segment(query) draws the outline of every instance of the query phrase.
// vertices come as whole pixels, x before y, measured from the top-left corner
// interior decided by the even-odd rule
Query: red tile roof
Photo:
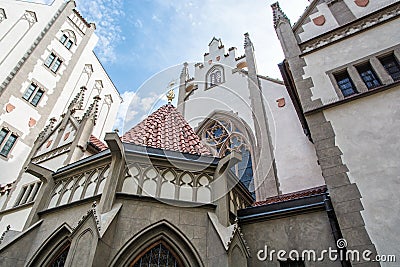
[[[259,206],[266,205],[283,202],[287,202],[286,201],[298,199],[315,195],[319,195],[324,193],[328,190],[326,186],[319,186],[321,187],[317,187],[304,190],[286,194],[276,196],[265,199],[267,200],[257,202],[252,205],[255,206]]]
[[[96,147],[99,151],[102,151],[108,149],[107,145],[105,144],[100,140],[93,135],[91,135],[89,141],[92,145]]]
[[[133,143],[138,145],[187,153],[201,155],[211,155],[210,150],[201,143],[200,139],[178,110],[172,104],[168,104],[161,107],[141,122],[125,133],[122,137],[122,142]]]

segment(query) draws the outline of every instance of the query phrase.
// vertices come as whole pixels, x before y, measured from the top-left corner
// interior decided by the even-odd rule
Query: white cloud
[[[100,60],[104,62],[114,62],[116,59],[116,52],[115,50],[117,45],[123,38],[121,29],[118,24],[117,19],[124,15],[123,8],[123,0],[76,0],[77,4],[77,8],[89,22],[96,22],[96,33],[99,37],[99,41],[96,48]]]

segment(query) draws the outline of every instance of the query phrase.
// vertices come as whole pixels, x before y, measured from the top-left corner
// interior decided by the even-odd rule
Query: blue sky
[[[95,51],[125,101],[123,103],[116,122],[116,127],[123,131],[129,128],[167,100],[163,96],[169,82],[177,78],[183,62],[195,63],[203,61],[203,55],[208,49],[207,45],[213,36],[221,39],[226,48],[234,46],[238,48],[238,55],[243,54],[243,34],[248,32],[254,44],[259,74],[277,78],[281,77],[276,65],[283,60],[283,55],[280,45],[273,28],[272,12],[269,6],[277,0],[253,0],[249,1],[237,0],[190,0],[186,1],[178,0],[131,0],[127,1],[117,0],[76,0],[77,8],[89,22],[95,22],[97,27],[96,33],[100,39]],[[297,20],[309,3],[308,0],[280,0],[280,5],[293,23]],[[34,2],[52,3],[52,0],[30,0]],[[151,81],[155,74],[157,82]]]

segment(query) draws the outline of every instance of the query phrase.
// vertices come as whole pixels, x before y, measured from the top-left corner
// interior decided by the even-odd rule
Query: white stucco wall
[[[2,95],[4,103],[10,103],[16,107],[11,113],[5,112],[5,106],[2,107],[3,111],[0,117],[0,126],[11,125],[11,131],[18,133],[19,137],[12,150],[11,154],[7,160],[0,159],[0,169],[5,170],[0,176],[0,184],[8,183],[15,181],[37,137],[33,132],[42,131],[35,126],[29,127],[28,123],[31,118],[37,121],[42,120],[48,120],[54,116],[60,122],[60,117],[69,103],[79,91],[80,87],[84,85],[88,88],[85,99],[84,108],[81,113],[91,104],[95,95],[93,87],[96,80],[101,80],[104,88],[100,94],[101,100],[99,104],[98,119],[93,134],[98,138],[102,139],[106,132],[111,132],[120,103],[122,99],[117,90],[93,51],[98,39],[95,33],[91,36],[76,65],[67,79],[66,86],[61,89],[58,82],[65,73],[72,57],[80,45],[84,35],[71,20],[67,19],[57,31],[53,39],[49,44],[39,43],[36,51],[44,51],[33,66],[23,65],[23,67],[32,68],[27,78],[20,83],[10,97],[6,99]],[[1,22],[0,33],[0,39],[10,29],[26,10],[35,11],[38,20],[12,52],[0,66],[0,81],[2,82],[29,48],[40,33],[47,25],[56,12],[63,4],[63,0],[56,0],[50,5],[38,4],[21,1],[8,1],[0,0],[0,7],[5,9],[7,19]],[[46,91],[36,108],[22,98],[22,96],[32,81],[37,82]],[[25,29],[13,28],[0,43],[1,56],[6,54],[13,46],[12,42],[16,42],[18,34],[23,34]],[[53,50],[64,61],[56,74],[52,73],[43,63]],[[64,30],[71,30],[75,33],[77,42],[68,50],[59,42]],[[82,72],[86,64],[92,64],[93,72],[89,79],[82,76]],[[49,104],[49,98],[53,95],[62,91],[55,103]],[[111,105],[104,104],[107,94],[111,100]],[[70,14],[72,20],[78,19],[75,15]],[[86,27],[84,23],[80,22],[79,27]]]
[[[327,120],[331,122],[336,134],[336,143],[343,153],[342,159],[349,169],[349,177],[352,182],[357,184],[362,196],[361,200],[365,210],[361,212],[368,232],[377,249],[379,254],[393,254],[400,255],[399,241],[400,231],[399,227],[400,221],[398,214],[400,199],[400,167],[399,163],[400,155],[400,144],[399,140],[400,124],[400,112],[398,103],[400,98],[400,86],[392,89],[324,111]]]
[[[275,83],[261,79],[262,90],[266,103],[265,108],[267,109],[269,128],[272,138],[278,179],[280,184],[280,190],[283,194],[306,189],[323,185],[325,184],[319,165],[317,163],[317,159],[314,147],[303,132],[300,122],[297,116],[293,105],[285,87]],[[285,98],[285,107],[278,107],[277,99]]]
[[[7,17],[0,25],[0,51],[0,61],[5,61],[1,64],[0,71],[0,81],[3,82],[5,78],[16,65],[17,63],[31,46],[40,33],[63,4],[63,0],[55,0],[51,6],[42,4],[33,3],[22,1],[18,1],[0,0],[0,7],[4,9]],[[27,21],[18,21],[22,16],[26,10],[36,12],[37,21],[23,37],[24,32],[28,29],[28,25]],[[21,36],[23,36],[22,40],[18,42]],[[12,28],[11,32],[4,36]],[[11,50],[15,45],[15,49]]]
[[[237,113],[239,117],[245,120],[254,132],[254,125],[251,113],[250,98],[249,100],[250,93],[248,87],[248,81],[247,76],[239,72],[231,73],[238,63],[245,60],[236,61],[234,50],[232,50],[228,57],[225,57],[225,48],[220,48],[216,43],[210,47],[209,54],[204,59],[204,67],[195,67],[194,82],[198,85],[198,89],[194,91],[185,104],[185,118],[193,128],[194,128],[215,110],[219,110]],[[224,67],[225,82],[217,86],[206,89],[206,76],[208,72],[214,65],[220,65]],[[208,62],[212,59],[212,63]],[[219,61],[216,60],[219,56]]]

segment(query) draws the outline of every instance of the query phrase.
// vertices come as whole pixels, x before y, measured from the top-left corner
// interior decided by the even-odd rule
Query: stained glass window
[[[143,255],[139,258],[134,261],[130,266],[133,267],[177,267],[182,266],[180,262],[176,256],[171,252],[163,242],[159,242],[152,247]]]
[[[223,157],[235,151],[242,154],[242,161],[232,167],[231,170],[248,189],[255,199],[255,196],[252,159],[250,149],[248,143],[249,143],[240,131],[235,127],[233,127],[232,123],[224,120],[214,121],[203,133],[203,138],[205,138],[205,142],[214,152],[215,156]]]
[[[68,245],[60,251],[48,266],[51,267],[64,267],[68,254],[70,246]]]

